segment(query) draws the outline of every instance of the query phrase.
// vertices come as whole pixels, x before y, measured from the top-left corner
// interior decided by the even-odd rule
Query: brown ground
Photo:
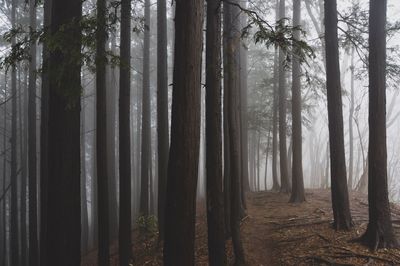
[[[242,221],[242,236],[246,254],[247,264],[251,266],[272,265],[400,265],[400,250],[381,250],[372,254],[368,249],[356,243],[350,243],[349,241],[361,235],[366,229],[368,218],[368,209],[366,196],[353,192],[350,197],[352,214],[355,225],[354,229],[348,232],[336,232],[329,227],[332,219],[330,192],[326,190],[307,190],[307,202],[299,204],[288,204],[289,195],[267,192],[253,193],[248,196],[248,216]],[[148,265],[162,265],[161,251],[157,246],[156,236],[147,238],[134,233],[133,239],[135,243],[133,251],[136,256],[134,264],[139,266]],[[204,207],[200,204],[198,214],[196,240],[196,265],[207,265],[207,238]],[[396,232],[400,239],[400,227],[396,226],[400,223],[400,208],[392,205],[392,214]],[[95,265],[95,254],[91,253],[86,258],[82,266],[90,266]],[[227,253],[231,265],[233,261],[232,247],[229,240],[227,247]],[[113,246],[112,264],[116,265],[117,261],[116,252]]]

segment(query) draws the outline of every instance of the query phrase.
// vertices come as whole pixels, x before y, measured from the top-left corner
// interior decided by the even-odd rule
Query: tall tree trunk
[[[265,154],[266,158],[265,163],[265,169],[264,186],[264,190],[267,191],[267,184],[268,168],[268,158],[270,147],[270,140],[271,130],[268,131],[267,141],[267,145]]]
[[[200,131],[201,69],[203,10],[204,0],[177,0],[176,5],[175,28],[175,52],[173,82],[174,86],[173,91],[171,132],[171,145],[169,157],[166,204],[164,254],[164,265],[194,265],[195,216],[196,212],[196,193],[200,138]]]
[[[28,101],[28,156],[29,196],[29,265],[34,266],[39,266],[38,244],[39,246],[38,237],[38,223],[37,192],[37,153],[36,119],[36,78],[37,50],[36,43],[32,43],[30,51],[29,76]],[[32,31],[36,31],[36,0],[29,0],[30,27]]]
[[[7,257],[8,259],[7,248],[7,230],[6,232],[7,226],[7,214],[6,203],[7,199],[6,192],[8,189],[6,188],[7,184],[6,180],[7,176],[7,135],[4,133],[8,130],[7,123],[7,104],[8,103],[4,102],[3,107],[3,125],[4,129],[3,140],[3,149],[4,153],[2,167],[3,165],[2,178],[2,196],[3,194],[2,203],[2,229],[1,227],[3,237],[0,241],[2,242],[2,251],[1,249],[2,255],[0,261],[2,265],[6,265]],[[7,100],[7,76],[5,76],[4,85],[4,94],[3,99]]]
[[[12,265],[20,265],[19,254],[19,237],[18,214],[18,193],[17,184],[18,186],[17,177],[17,85],[16,66],[14,63],[11,67],[11,98],[12,96],[11,105],[11,140],[10,138],[11,146],[11,171],[10,175],[11,191],[10,210],[11,210],[10,233],[11,264]],[[16,10],[17,0],[12,0],[11,20],[12,28],[15,29],[16,27]],[[12,46],[14,47],[16,43],[15,36],[12,39]]]
[[[81,212],[82,217],[81,219],[82,223],[81,228],[82,226],[81,248],[82,252],[85,253],[88,251],[89,245],[89,224],[87,200],[87,191],[86,187],[87,181],[86,158],[86,116],[85,118],[86,112],[85,91],[83,88],[82,97],[81,123],[81,197],[82,201]]]
[[[27,78],[28,78],[26,69],[19,66],[19,73],[18,77],[19,83],[19,99],[18,103],[19,123],[19,131],[20,141],[19,145],[20,151],[20,165],[21,169],[20,182],[20,226],[21,234],[20,238],[21,244],[21,248],[20,261],[23,266],[27,265],[28,253],[28,248],[27,244],[28,240],[27,221],[27,159],[27,129],[26,131],[27,123],[27,103],[28,99],[27,90]],[[23,79],[21,76],[22,73]]]
[[[286,99],[287,101],[286,80],[285,63],[284,63],[286,56],[285,52],[279,47],[279,78],[278,76],[279,84],[279,137],[280,163],[281,183],[281,187],[280,191],[284,193],[289,193],[291,190],[289,180],[288,168],[287,157],[286,136],[287,134],[286,129],[287,125],[286,118],[287,106]],[[285,0],[280,0],[279,9],[279,18],[280,20],[285,18]]]
[[[80,211],[81,202],[80,197],[80,117],[81,71],[79,55],[81,51],[81,31],[78,24],[81,18],[82,4],[80,0],[70,1],[52,1],[51,13],[50,38],[56,34],[62,37],[62,42],[55,48],[50,50],[47,72],[49,81],[48,118],[47,124],[48,134],[47,148],[48,160],[47,179],[46,200],[42,201],[43,208],[47,211],[46,220],[46,238],[41,240],[46,246],[46,251],[42,265],[80,265],[81,222]]]
[[[47,227],[47,217],[48,211],[46,206],[48,199],[48,156],[48,128],[49,106],[50,74],[49,75],[50,65],[50,47],[45,41],[43,44],[43,66],[41,96],[41,109],[40,113],[41,117],[40,132],[40,201],[40,236],[39,239],[43,240],[39,242],[39,265],[47,265],[46,258],[48,250],[46,241],[44,241],[47,237],[48,232]],[[52,6],[52,1],[44,1],[44,20],[43,22],[46,34],[50,35],[51,14]]]
[[[355,49],[353,46],[351,54],[351,64],[350,68],[351,74],[351,84],[350,101],[349,122],[349,168],[348,187],[351,191],[353,187],[353,171],[354,167],[353,163],[354,159],[353,130],[353,126],[354,104],[354,84],[355,74],[354,57]]]
[[[235,0],[231,3],[224,4],[224,9],[226,13],[226,18],[227,22],[225,32],[227,38],[226,42],[227,52],[227,64],[228,68],[226,77],[228,80],[227,84],[228,102],[228,124],[229,134],[230,164],[231,188],[230,194],[231,208],[231,230],[235,256],[235,261],[236,265],[244,265],[245,261],[243,248],[240,235],[240,225],[242,204],[241,197],[241,160],[240,111],[240,80],[238,79],[240,72],[240,53],[239,55],[241,33],[240,28],[240,9],[233,4],[238,4],[239,0]]]
[[[301,85],[301,76],[300,61],[297,55],[293,55],[292,64],[292,132],[293,154],[292,177],[292,193],[289,201],[299,203],[305,201],[302,159],[302,126]],[[293,26],[295,27],[300,25],[301,21],[301,0],[293,0]],[[300,40],[300,30],[296,30],[293,37],[297,40]]]
[[[394,233],[391,220],[390,206],[388,196],[387,169],[386,125],[386,32],[385,27],[386,23],[387,1],[370,0],[369,32],[370,36],[369,41],[370,52],[369,61],[369,122],[368,181],[369,221],[366,233],[360,238],[364,243],[372,249],[398,247],[399,245]]]
[[[169,128],[168,105],[168,62],[167,39],[167,17],[166,0],[157,0],[157,59],[158,57],[157,66],[157,129],[158,151],[158,221],[159,237],[161,241],[164,237],[165,209],[166,188],[168,163],[169,141]]]
[[[98,218],[98,265],[103,266],[109,265],[109,209],[108,188],[109,176],[108,178],[107,159],[107,130],[106,81],[106,65],[107,61],[106,54],[106,42],[107,38],[106,25],[106,0],[97,0],[97,12],[96,51],[96,152],[97,182]]]
[[[260,147],[261,137],[261,133],[259,132],[258,131],[257,146],[256,152],[257,156],[257,187],[257,191],[260,191],[260,160]]]
[[[116,140],[117,118],[116,113],[117,93],[116,88],[118,83],[116,75],[117,75],[116,66],[112,65],[108,65],[107,67],[108,75],[106,92],[107,124],[107,162],[109,194],[109,218],[110,236],[110,240],[116,239],[118,235],[118,205],[117,182],[118,176],[116,166]],[[111,34],[111,53],[116,54],[116,36]]]
[[[131,47],[130,40],[131,42],[131,0],[121,0],[121,26],[120,49],[121,62],[120,75],[119,111],[119,161],[120,181],[119,183],[120,189],[119,238],[119,248],[120,266],[129,266],[131,255],[131,167],[130,165],[131,161],[130,140],[131,136],[130,127],[130,85],[131,77],[130,73]]]
[[[273,126],[272,133],[273,137],[272,144],[272,168],[273,186],[271,190],[275,192],[280,190],[280,186],[278,180],[278,143],[278,85],[278,63],[279,65],[278,56],[278,50],[275,46],[274,60],[273,83],[274,81],[273,88]]]
[[[325,38],[326,44],[327,76],[327,94],[328,108],[329,130],[330,155],[331,161],[331,171],[332,201],[334,221],[333,227],[337,230],[347,230],[351,228],[353,224],[350,212],[346,173],[345,153],[344,144],[343,125],[342,102],[340,79],[339,54],[338,47],[337,22],[337,4],[335,0],[325,1]]]
[[[141,183],[140,214],[144,216],[149,216],[149,185],[150,175],[149,177],[150,169],[150,158],[151,154],[149,149],[150,147],[151,136],[150,107],[150,0],[145,0],[145,20],[144,35],[143,66],[142,107],[142,131],[141,154]]]
[[[224,205],[222,171],[222,142],[221,121],[222,117],[221,92],[221,19],[220,0],[207,0],[207,20],[206,43],[206,145],[207,197],[207,209],[208,239],[209,261],[210,265],[225,265],[226,261],[224,227]]]

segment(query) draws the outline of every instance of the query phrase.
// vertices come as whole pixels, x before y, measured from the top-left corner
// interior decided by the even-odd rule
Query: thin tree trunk
[[[279,47],[279,73],[278,77],[279,81],[279,137],[280,163],[281,183],[281,187],[280,191],[284,193],[289,193],[291,190],[289,180],[288,168],[287,157],[286,136],[287,134],[286,129],[287,125],[286,120],[287,105],[286,101],[287,96],[286,85],[286,75],[284,62],[286,55],[284,51]],[[280,0],[279,9],[279,19],[285,18],[285,0]]]
[[[109,265],[109,216],[108,183],[109,181],[107,165],[107,126],[106,85],[106,42],[107,38],[106,27],[106,0],[97,0],[97,8],[96,55],[96,156],[97,178],[97,198],[98,202],[97,206],[98,210],[98,264],[101,266]]]
[[[289,201],[299,203],[305,201],[302,159],[302,127],[301,84],[301,71],[299,58],[295,55],[293,55],[292,72],[292,132],[293,154],[292,177],[292,193]],[[301,21],[301,0],[295,0],[293,3],[293,26],[295,27],[300,25]],[[300,31],[296,30],[294,34],[294,39],[300,40]]]
[[[86,159],[86,123],[85,112],[86,108],[85,97],[85,93],[83,89],[82,101],[81,120],[81,179],[81,194],[82,204],[81,208],[82,222],[82,240],[81,244],[82,248],[82,253],[87,253],[89,246],[89,221],[88,216],[87,195],[87,191],[86,186],[87,182]]]
[[[353,163],[354,159],[354,155],[353,134],[353,126],[354,104],[354,81],[355,77],[354,60],[354,55],[355,49],[353,46],[351,54],[351,64],[350,68],[351,72],[351,84],[350,101],[349,122],[349,154],[350,152],[349,159],[349,168],[348,187],[351,191],[353,187],[353,171],[354,167]]]
[[[166,0],[157,0],[157,59],[158,57],[157,66],[157,126],[158,148],[158,221],[159,237],[161,241],[164,237],[165,207],[167,173],[168,163],[169,141],[168,92],[168,62],[167,39],[167,17]]]
[[[268,168],[268,158],[270,147],[270,140],[271,130],[268,131],[267,142],[267,146],[265,154],[266,158],[265,163],[265,169],[264,186],[264,190],[267,191],[267,184]]]
[[[121,62],[120,75],[119,111],[119,169],[120,184],[119,232],[119,250],[120,266],[128,266],[131,258],[131,167],[130,165],[131,161],[130,140],[131,136],[130,127],[130,87],[131,77],[130,72],[131,46],[130,42],[131,38],[131,0],[121,0],[121,26],[120,49]]]
[[[16,66],[14,63],[11,67],[11,98],[12,96],[11,105],[11,140],[10,138],[11,145],[11,171],[10,175],[11,189],[10,211],[11,209],[10,234],[11,263],[11,265],[20,265],[19,250],[19,242],[18,209],[17,168],[17,87]],[[11,16],[11,20],[12,28],[15,29],[16,27],[16,0],[13,0],[12,5]],[[15,46],[16,41],[14,36],[12,39],[12,46]]]
[[[30,51],[29,76],[28,101],[28,165],[29,187],[29,266],[39,266],[38,244],[39,246],[38,237],[38,219],[37,196],[37,151],[36,112],[36,76],[37,50],[36,43],[32,43]],[[29,0],[30,27],[32,31],[36,30],[36,0]]]
[[[330,155],[331,159],[331,175],[332,199],[334,222],[333,226],[337,230],[347,230],[351,228],[353,224],[350,212],[346,173],[345,153],[344,144],[343,125],[342,102],[340,79],[339,54],[338,47],[337,22],[337,4],[335,0],[325,1],[325,33],[327,68],[327,92],[328,108],[329,130]]]
[[[142,131],[141,154],[141,170],[140,215],[147,217],[149,214],[149,181],[151,177],[149,176],[150,170],[149,168],[150,164],[150,158],[151,154],[149,150],[151,138],[150,103],[150,0],[145,0],[145,19],[143,60],[143,72],[142,101]]]

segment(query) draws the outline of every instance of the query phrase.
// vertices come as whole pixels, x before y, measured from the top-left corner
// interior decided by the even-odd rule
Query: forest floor
[[[383,249],[376,252],[370,252],[369,249],[357,243],[350,241],[358,237],[365,231],[368,221],[368,205],[366,196],[356,192],[350,193],[351,209],[355,227],[349,232],[336,232],[331,228],[332,216],[330,194],[330,190],[306,190],[307,201],[302,204],[288,204],[289,195],[269,192],[252,193],[248,195],[247,208],[247,217],[243,219],[241,227],[243,244],[245,249],[246,260],[248,266],[292,265],[400,265],[400,249],[394,250]],[[133,236],[135,261],[132,265],[145,266],[162,265],[162,253],[157,244],[157,236],[144,236],[134,231]],[[204,204],[199,204],[198,208],[196,228],[196,265],[208,265],[206,218]],[[400,240],[400,207],[392,205],[392,218],[395,231]],[[90,266],[95,265],[96,254],[92,252],[84,260],[83,266]],[[233,264],[233,254],[231,242],[228,240],[227,251],[230,266]],[[112,250],[112,265],[117,265],[117,251],[114,244]]]

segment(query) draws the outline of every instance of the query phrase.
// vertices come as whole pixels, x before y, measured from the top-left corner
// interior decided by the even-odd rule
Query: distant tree
[[[331,164],[331,184],[332,202],[334,221],[333,227],[337,230],[349,230],[353,225],[350,210],[347,184],[344,142],[343,123],[342,98],[341,93],[339,59],[337,25],[337,5],[336,0],[325,0],[324,9],[325,7],[325,33],[326,53],[327,95],[328,109],[329,131],[330,156]]]
[[[175,54],[173,80],[172,115],[171,130],[171,146],[169,156],[166,203],[164,254],[164,265],[170,266],[177,265],[194,265],[195,245],[196,194],[200,137],[201,64],[203,27],[203,0],[177,0],[176,4],[175,25]]]
[[[386,122],[386,32],[385,28],[386,24],[387,1],[377,0],[370,0],[370,7],[369,30],[369,120],[368,183],[369,221],[367,229],[360,240],[373,250],[380,248],[389,248],[398,247],[399,245],[394,233],[391,220],[390,206],[388,196],[387,165]]]
[[[220,0],[207,0],[207,19],[206,42],[206,160],[207,182],[207,210],[209,261],[210,265],[226,265],[225,237],[224,232],[224,207],[222,165],[222,142],[221,121],[222,117],[221,92],[221,17]]]
[[[17,70],[16,65],[14,62],[11,66],[11,98],[12,96],[11,105],[11,140],[10,138],[11,146],[11,171],[10,175],[11,191],[10,209],[11,213],[10,224],[10,238],[11,260],[11,265],[19,265],[20,261],[20,252],[19,243],[18,204],[18,200],[17,161]],[[13,0],[11,6],[11,23],[12,29],[16,29],[16,11],[17,1]],[[13,36],[11,42],[13,48],[16,44],[16,38],[17,37]]]
[[[158,0],[157,3],[157,69],[157,131],[158,153],[158,220],[159,236],[162,240],[164,236],[165,206],[166,187],[167,177],[169,144],[169,132],[168,109],[168,67],[167,34],[167,17],[166,0]]]
[[[140,214],[144,216],[149,216],[149,184],[150,176],[151,156],[150,149],[151,135],[150,92],[150,0],[145,0],[144,6],[145,10],[144,32],[143,55],[143,72],[142,101],[142,131],[141,154],[141,180],[140,203]]]
[[[106,24],[106,0],[97,0],[97,17],[96,21],[97,25],[96,36],[96,118],[96,154],[97,180],[97,198],[98,202],[97,206],[98,210],[96,219],[98,219],[98,264],[101,266],[105,266],[109,265],[109,212],[108,185],[109,179],[107,165],[107,127],[106,86],[106,65],[107,61],[106,52],[106,43],[107,39]]]
[[[39,246],[38,237],[38,223],[37,192],[37,151],[36,144],[37,146],[36,121],[37,117],[36,102],[36,79],[37,49],[35,42],[31,44],[30,55],[29,70],[28,105],[28,170],[29,182],[28,186],[29,194],[29,265],[34,266],[39,266],[38,244]],[[36,0],[29,0],[29,7],[30,25],[31,33],[36,30],[37,19],[36,4]]]
[[[43,249],[40,265],[46,266],[55,265],[65,266],[70,265],[80,265],[81,252],[80,248],[81,236],[81,221],[80,210],[81,206],[80,193],[80,113],[81,79],[81,28],[79,24],[82,12],[82,0],[62,1],[58,0],[45,3],[45,15],[48,11],[51,18],[46,18],[45,26],[50,20],[50,25],[47,42],[45,43],[48,54],[44,53],[44,73],[43,82],[45,93],[49,93],[42,100],[46,106],[44,110],[46,115],[42,121],[46,129],[40,133],[46,138],[42,152],[42,158],[46,162],[41,165],[47,167],[40,172],[45,175],[42,181],[41,209],[44,213],[44,221],[41,219],[41,231],[44,230],[44,236],[40,242]],[[50,45],[54,41],[58,45]]]
[[[291,190],[289,179],[289,175],[288,171],[286,139],[287,135],[287,105],[286,101],[287,96],[286,79],[285,62],[286,55],[285,51],[281,48],[279,48],[279,70],[278,79],[279,87],[278,86],[279,95],[279,145],[281,185],[280,191],[288,194]],[[279,7],[279,18],[280,20],[285,18],[285,0],[280,0]]]
[[[121,0],[121,23],[120,52],[121,63],[120,74],[119,111],[119,175],[120,179],[119,186],[120,197],[119,224],[119,257],[121,266],[128,266],[131,258],[131,157],[130,140],[131,136],[130,129],[130,87],[131,77],[130,73],[131,45],[131,0]]]
[[[292,124],[293,154],[292,181],[292,193],[290,198],[290,202],[301,202],[305,201],[302,159],[302,110],[301,87],[301,77],[300,60],[294,53],[292,60]],[[301,0],[293,0],[293,26],[300,26],[301,20]],[[294,33],[294,38],[300,40],[300,30],[296,30]]]

